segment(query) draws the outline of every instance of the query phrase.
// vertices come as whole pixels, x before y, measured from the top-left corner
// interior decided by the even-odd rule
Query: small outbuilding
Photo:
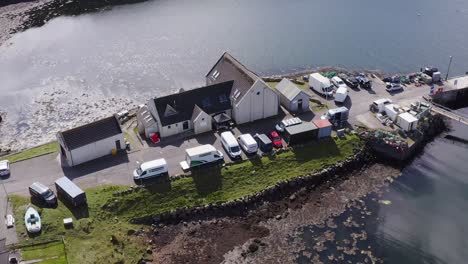
[[[328,120],[324,119],[318,119],[312,121],[318,129],[318,138],[321,138],[330,137],[332,132],[332,125]]]
[[[317,139],[318,133],[318,128],[311,122],[303,122],[303,123],[296,125],[290,126],[285,128],[284,138],[286,142],[290,145],[305,143],[305,142]]]
[[[65,131],[57,132],[57,139],[59,144],[62,163],[62,166],[73,166],[108,155],[112,154],[113,151],[117,151],[125,148],[125,144],[123,132],[117,119],[115,116],[111,116],[86,125],[81,126]]]
[[[280,102],[288,111],[295,112],[299,112],[310,111],[309,102],[310,96],[306,93],[300,89],[291,81],[288,79],[284,78],[277,84],[276,89],[279,92]]]

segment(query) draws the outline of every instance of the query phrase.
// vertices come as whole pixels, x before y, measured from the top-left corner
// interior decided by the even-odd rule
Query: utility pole
[[[445,81],[447,81],[451,65],[452,61],[452,56],[450,56],[450,59],[447,72],[446,75]]]

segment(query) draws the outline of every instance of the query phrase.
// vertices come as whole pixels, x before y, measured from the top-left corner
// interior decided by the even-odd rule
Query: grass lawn
[[[129,188],[122,186],[109,186],[87,189],[86,191],[88,202],[88,208],[79,210],[73,209],[59,201],[58,208],[39,208],[38,210],[41,216],[42,224],[42,231],[39,237],[28,237],[24,223],[24,214],[26,209],[30,202],[29,198],[15,195],[9,196],[14,207],[17,232],[21,243],[28,244],[32,242],[39,242],[64,238],[68,263],[120,263],[137,263],[138,259],[143,256],[143,252],[146,248],[143,244],[141,237],[131,236],[126,235],[129,229],[136,229],[141,226],[132,225],[125,221],[120,220],[119,217],[109,212],[102,210],[101,207],[106,201],[112,199],[112,194],[117,191],[123,190]],[[63,218],[73,217],[74,228],[70,229],[65,229],[63,225]],[[117,241],[111,242],[112,235],[116,237]],[[60,254],[58,251],[54,254]]]
[[[297,87],[304,90],[309,89],[308,84],[306,81],[304,84],[298,84],[294,83]],[[266,82],[270,87],[275,88],[276,86],[279,82]]]
[[[123,196],[113,197],[112,193],[129,188],[124,186],[110,186],[87,189],[88,210],[74,210],[60,202],[56,209],[43,208],[39,209],[43,224],[43,231],[40,236],[29,240],[53,239],[64,236],[67,255],[69,263],[114,263],[124,260],[129,263],[134,263],[142,256],[146,246],[140,237],[127,235],[128,229],[136,229],[142,227],[128,223],[131,218],[147,216],[180,208],[234,200],[257,192],[275,184],[279,181],[289,179],[311,173],[328,165],[334,164],[352,155],[355,149],[360,147],[361,141],[354,135],[349,135],[343,139],[328,139],[323,141],[311,143],[299,148],[273,156],[250,160],[221,169],[208,169],[197,172],[191,177],[181,179],[171,182],[161,182],[153,185],[149,188]],[[25,241],[24,213],[29,202],[28,198],[11,195],[17,221],[17,231],[21,240]],[[74,228],[68,230],[63,227],[62,218],[73,217],[74,223]],[[111,242],[112,234],[117,239]]]
[[[58,152],[58,143],[55,141],[43,145],[26,150],[22,152],[2,157],[2,159],[6,159],[10,161],[11,163],[31,158],[50,153]]]
[[[35,263],[46,264],[67,264],[67,260],[66,258],[64,244],[60,241],[40,245],[24,247],[21,249],[22,261],[43,260]]]

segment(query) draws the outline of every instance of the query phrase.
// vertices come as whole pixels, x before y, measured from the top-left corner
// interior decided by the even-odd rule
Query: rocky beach
[[[350,208],[360,211],[362,216],[371,215],[361,198],[373,193],[377,198],[384,192],[386,187],[400,175],[400,169],[387,165],[377,163],[352,172],[337,179],[329,181],[316,187],[306,188],[282,200],[264,204],[259,208],[249,212],[246,216],[217,218],[203,221],[182,222],[176,225],[164,225],[154,226],[153,231],[147,234],[151,245],[153,263],[296,263],[300,260],[304,263],[323,263],[320,259],[320,253],[326,249],[326,242],[339,244],[340,255],[333,256],[335,261],[343,261],[351,256],[359,255],[364,263],[379,263],[378,257],[368,248],[361,248],[357,242],[366,240],[365,232],[358,230],[363,225],[361,219],[347,219],[339,224],[332,219]],[[315,226],[323,229],[321,233],[315,233],[317,241],[315,247],[306,246],[301,230],[310,226]],[[335,229],[341,226],[357,229],[352,232],[352,237],[343,238],[339,241],[335,241]]]

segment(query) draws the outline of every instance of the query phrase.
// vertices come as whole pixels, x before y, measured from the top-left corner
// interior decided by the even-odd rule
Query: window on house
[[[217,70],[215,70],[212,74],[211,76],[212,80],[216,80],[220,74],[221,73]]]

